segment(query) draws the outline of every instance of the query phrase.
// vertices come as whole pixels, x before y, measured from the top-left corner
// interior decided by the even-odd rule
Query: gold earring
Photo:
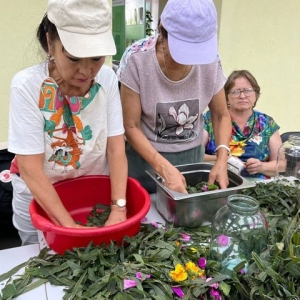
[[[47,62],[50,63],[55,63],[55,60],[53,55],[52,57],[50,53],[49,53],[47,55]]]

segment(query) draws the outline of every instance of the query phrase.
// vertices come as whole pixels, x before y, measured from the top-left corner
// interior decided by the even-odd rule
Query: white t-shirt
[[[100,174],[108,174],[108,169],[106,156],[107,138],[113,136],[124,134],[122,113],[117,78],[112,69],[103,64],[95,79],[95,83],[85,97],[64,97],[60,92],[59,88],[53,79],[49,77],[48,63],[42,63],[16,73],[12,81],[10,109],[8,150],[13,153],[27,155],[45,153],[44,170],[52,183],[66,179],[87,175]]]
[[[194,148],[202,144],[203,128],[203,119],[202,114],[214,95],[218,93],[223,87],[226,79],[218,56],[212,64],[193,66],[189,74],[183,79],[179,81],[172,81],[165,76],[160,67],[157,59],[155,46],[158,38],[152,36],[145,39],[138,41],[127,48],[122,58],[117,73],[120,82],[140,95],[142,109],[141,126],[143,132],[157,151],[162,152],[179,152]]]

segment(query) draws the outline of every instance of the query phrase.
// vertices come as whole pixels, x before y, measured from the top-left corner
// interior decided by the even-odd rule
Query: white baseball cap
[[[168,33],[168,45],[172,58],[177,62],[184,65],[203,64],[208,64],[213,62],[217,57],[218,50],[217,31],[217,14],[215,6],[212,0],[168,0],[168,1],[161,15],[161,23]]]
[[[116,55],[116,48],[111,29],[111,8],[107,0],[48,0],[48,5],[47,14],[49,21],[56,26],[61,42],[66,50],[73,56],[82,58],[87,57],[94,57],[112,55]]]

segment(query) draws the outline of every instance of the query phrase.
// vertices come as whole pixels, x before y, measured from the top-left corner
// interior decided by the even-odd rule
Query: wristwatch
[[[121,208],[126,206],[126,200],[124,199],[116,199],[118,200],[113,200],[111,201],[111,205],[113,205],[117,206]]]

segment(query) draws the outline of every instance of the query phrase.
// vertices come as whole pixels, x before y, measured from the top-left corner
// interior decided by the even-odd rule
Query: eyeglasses
[[[243,92],[245,96],[249,96],[253,94],[253,92],[254,92],[256,91],[252,88],[247,88],[243,90],[237,89],[236,89],[229,91],[229,94],[233,95],[231,96],[237,98],[238,96],[239,98],[242,92]]]

